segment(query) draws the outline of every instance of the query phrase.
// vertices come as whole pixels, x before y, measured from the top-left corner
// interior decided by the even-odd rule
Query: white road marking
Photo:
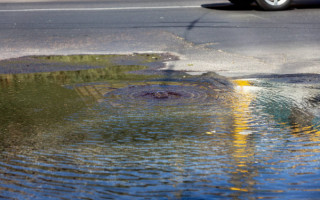
[[[103,11],[122,10],[140,10],[163,9],[172,9],[191,8],[201,8],[201,6],[160,6],[158,7],[122,7],[104,8],[47,8],[49,9],[44,8],[34,9],[17,9],[9,10],[11,9],[5,10],[0,10],[0,12],[38,12],[57,11]]]

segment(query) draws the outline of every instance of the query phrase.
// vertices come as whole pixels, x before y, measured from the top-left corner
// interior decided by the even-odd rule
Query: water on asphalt
[[[72,56],[27,57],[22,60],[7,60],[0,63],[1,67],[6,70],[17,70],[22,65],[26,67],[26,62],[30,60],[28,73],[9,73],[0,75],[0,170],[1,198],[28,199],[202,199],[226,198],[243,199],[277,198],[288,199],[296,198],[313,199],[319,197],[320,169],[319,83],[310,81],[300,83],[296,81],[290,82],[288,78],[272,77],[262,77],[254,79],[229,80],[212,73],[195,76],[180,72],[151,70],[145,68],[161,60],[161,56],[149,55],[123,62],[116,55],[112,59],[127,65],[116,65],[110,61],[110,57],[93,55],[89,56]]]

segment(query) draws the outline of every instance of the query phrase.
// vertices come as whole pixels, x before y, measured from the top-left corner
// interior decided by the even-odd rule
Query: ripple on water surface
[[[101,79],[84,82],[53,82],[39,77],[31,81],[3,83],[0,88],[1,109],[0,124],[1,135],[0,170],[0,198],[25,199],[165,199],[204,199],[225,198],[246,199],[273,198],[292,199],[296,198],[315,199],[320,195],[319,150],[320,140],[318,107],[315,99],[319,89],[298,85],[272,83],[263,80],[235,81],[234,89],[218,87],[212,83],[182,79],[178,81],[170,80],[119,80]]]

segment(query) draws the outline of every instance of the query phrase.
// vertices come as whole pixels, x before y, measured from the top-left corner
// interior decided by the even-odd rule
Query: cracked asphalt
[[[169,52],[180,57],[179,61],[167,62],[167,69],[180,70],[194,72],[213,71],[226,76],[236,76],[258,74],[284,74],[307,73],[320,73],[320,33],[320,2],[315,0],[295,1],[289,10],[278,12],[267,12],[259,10],[255,4],[247,9],[240,9],[233,6],[226,0],[201,0],[197,1],[185,0],[163,0],[159,1],[143,0],[97,0],[93,1],[77,0],[68,1],[60,0],[23,0],[7,1],[0,2],[0,59],[7,59],[30,55],[41,55],[98,54],[119,54],[153,52]]]

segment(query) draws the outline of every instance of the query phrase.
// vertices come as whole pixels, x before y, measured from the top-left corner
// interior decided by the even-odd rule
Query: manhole
[[[141,85],[132,85],[117,89],[112,91],[104,95],[105,102],[109,102],[113,105],[117,105],[122,107],[125,106],[148,105],[152,104],[159,105],[163,106],[163,104],[170,105],[181,105],[192,104],[197,103],[197,105],[202,104],[209,104],[219,99],[219,90],[213,88],[209,85],[202,85],[190,83],[178,82],[168,82],[161,84],[155,84],[149,83]]]

